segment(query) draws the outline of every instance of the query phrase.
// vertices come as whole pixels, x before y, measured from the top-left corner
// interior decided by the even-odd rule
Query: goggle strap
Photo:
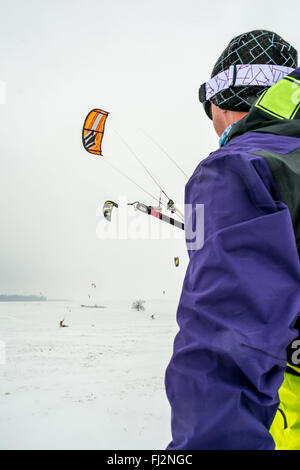
[[[218,93],[232,87],[254,86],[267,87],[272,86],[294,70],[294,68],[284,66],[265,64],[242,64],[238,65],[232,65],[226,70],[221,72],[205,83],[200,86],[199,93],[199,99],[202,103],[205,101],[210,99]]]

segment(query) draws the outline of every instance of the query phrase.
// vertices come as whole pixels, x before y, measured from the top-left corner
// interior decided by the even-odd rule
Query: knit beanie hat
[[[212,71],[211,78],[217,75],[221,72],[228,70],[230,66],[237,64],[264,64],[284,66],[293,68],[297,68],[297,51],[287,42],[276,33],[264,30],[255,30],[250,32],[242,34],[232,39],[217,61]],[[221,91],[214,95],[211,100],[215,105],[225,110],[240,111],[249,111],[254,98],[269,87],[267,86],[241,86],[237,87],[231,87]]]

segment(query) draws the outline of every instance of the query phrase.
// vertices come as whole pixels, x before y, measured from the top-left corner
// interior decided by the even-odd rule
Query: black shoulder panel
[[[276,184],[280,198],[280,200],[286,204],[290,212],[293,224],[295,235],[299,256],[300,256],[300,146],[299,148],[287,154],[281,154],[263,150],[254,153],[254,154],[262,157],[266,160],[269,166]]]

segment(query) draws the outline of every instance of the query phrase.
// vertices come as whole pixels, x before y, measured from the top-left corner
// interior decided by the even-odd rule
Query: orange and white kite
[[[105,124],[107,117],[109,113],[100,109],[94,109],[90,111],[85,120],[82,133],[82,140],[84,148],[90,153],[101,156],[102,154],[101,146],[104,132]]]

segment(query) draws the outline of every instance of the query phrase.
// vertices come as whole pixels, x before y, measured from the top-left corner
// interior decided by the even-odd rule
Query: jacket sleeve
[[[172,412],[172,440],[166,449],[274,449],[274,442],[269,430],[278,407],[278,390],[282,382],[286,363],[286,348],[296,335],[294,324],[299,313],[300,299],[300,284],[299,261],[291,219],[287,207],[276,198],[276,189],[265,161],[258,158],[251,160],[242,155],[230,156],[223,158],[210,158],[199,168],[186,186],[186,204],[204,204],[204,245],[202,249],[191,251],[177,314],[179,330],[174,343],[174,351],[166,372],[165,385]]]

